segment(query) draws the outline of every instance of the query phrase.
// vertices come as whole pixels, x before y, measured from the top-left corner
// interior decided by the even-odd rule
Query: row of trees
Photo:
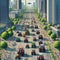
[[[51,27],[50,29],[51,24],[47,24],[46,19],[47,18],[42,18],[41,14],[39,13],[37,13],[37,16],[39,20],[43,25],[44,30],[48,31],[48,35],[53,39],[55,40],[57,36],[56,35],[56,34],[52,32]],[[60,51],[60,41],[55,41],[54,43],[54,47]]]
[[[13,35],[13,30],[17,29],[15,28],[17,27],[13,26],[12,27],[7,29],[7,31],[4,31],[1,35],[2,38],[6,40],[8,38]]]

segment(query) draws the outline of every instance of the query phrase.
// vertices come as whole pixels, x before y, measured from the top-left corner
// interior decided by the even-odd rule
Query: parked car
[[[28,43],[26,46],[26,48],[30,48]]]
[[[16,42],[21,42],[20,38],[16,38]]]
[[[44,44],[40,44],[39,48],[39,52],[45,52],[45,48]]]
[[[37,58],[37,60],[44,60],[44,58],[43,54],[40,54]]]
[[[40,34],[40,31],[36,31],[36,34]]]
[[[26,31],[27,29],[27,27],[25,27],[22,29]]]
[[[19,31],[16,32],[19,33]]]
[[[43,39],[43,37],[44,36],[40,35],[39,34],[38,39]]]
[[[40,40],[39,41],[39,45],[42,44],[44,43]]]
[[[19,56],[24,56],[24,52],[25,53],[23,48],[19,48],[17,54],[21,55]]]
[[[24,33],[21,35],[24,37],[26,37],[26,34]]]
[[[30,31],[27,29],[25,32],[26,35],[30,35]]]
[[[36,37],[33,37],[33,41],[37,41]]]
[[[34,43],[32,43],[31,47],[34,48],[36,48],[36,44]]]
[[[38,29],[38,25],[35,25],[35,28]]]
[[[33,30],[32,28],[32,32],[35,32],[34,28]]]
[[[36,54],[35,50],[32,50],[31,55],[36,55]]]
[[[22,33],[20,32],[19,31],[18,36],[22,36]]]
[[[20,59],[20,55],[18,53],[15,57],[15,60],[19,60]]]
[[[26,38],[25,37],[24,42],[28,43],[28,39]]]
[[[34,28],[34,26],[32,25],[29,27]]]
[[[27,28],[29,28],[29,25],[26,25]]]

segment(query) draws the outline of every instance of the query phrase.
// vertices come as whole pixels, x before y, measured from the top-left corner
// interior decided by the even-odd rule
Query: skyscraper
[[[9,19],[8,21],[9,17],[9,0],[0,0],[0,23],[8,23]]]
[[[22,8],[22,1],[20,0],[16,0],[16,9],[18,10]]]

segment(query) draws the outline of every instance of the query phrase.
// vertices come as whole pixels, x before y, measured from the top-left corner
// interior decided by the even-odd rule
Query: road
[[[19,31],[23,33],[24,32],[23,29],[22,25],[23,25],[23,22],[19,23],[21,24],[16,25],[16,30],[15,29],[13,37],[9,38],[7,42],[9,46],[10,47],[6,50],[7,52],[6,60],[15,60],[15,56],[17,52],[18,46],[23,46],[23,47],[25,51],[25,56],[20,58],[23,58],[20,60],[25,60],[27,58],[29,60],[37,60],[37,56],[40,56],[38,55],[40,54],[38,50],[39,44],[38,46],[38,41],[37,41],[35,42],[37,47],[38,48],[33,49],[35,50],[37,54],[36,56],[32,56],[31,54],[31,50],[32,52],[33,48],[26,49],[25,47],[27,43],[22,42],[24,41],[24,38],[22,37],[17,36],[17,35],[16,31]],[[21,20],[26,22],[24,24],[27,24],[28,21],[30,26],[31,24],[31,18],[34,17],[36,18],[34,13],[25,13],[25,18]],[[31,30],[33,29],[29,28],[29,30],[31,34],[32,35],[28,36],[27,37],[29,41],[28,45],[29,44],[30,47],[33,41],[32,38],[33,37],[35,36],[37,39],[38,40],[38,35],[36,35],[36,32],[32,32]],[[47,44],[45,44],[46,52],[41,54],[45,55],[44,56],[45,60],[52,60],[52,59],[50,55],[50,51],[49,53]],[[17,43],[16,41],[16,46],[11,45],[15,42],[16,38],[17,37],[21,39],[21,42]],[[37,30],[41,31],[41,30],[40,26],[39,29],[34,29]],[[44,43],[46,43],[46,40],[43,40]],[[37,25],[39,26],[38,22]],[[43,35],[42,32],[41,34]],[[33,34],[34,34],[34,35],[33,36]],[[26,56],[26,54],[27,54],[27,55]],[[3,60],[3,59],[2,58],[2,60]]]

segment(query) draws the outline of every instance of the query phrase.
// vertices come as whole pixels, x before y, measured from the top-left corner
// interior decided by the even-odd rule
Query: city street
[[[36,32],[32,32],[32,29],[34,28],[29,28],[29,30],[31,34],[30,36],[27,36],[29,43],[28,43],[30,47],[33,41],[33,39],[31,38],[36,37],[37,39],[36,43],[35,41],[37,47],[35,48],[28,48],[30,49],[25,48],[25,47],[27,43],[24,43],[24,37],[17,36],[17,33],[15,32],[20,31],[22,34],[24,31],[22,25],[25,25],[28,24],[29,21],[29,27],[31,24],[32,18],[33,16],[36,20],[35,15],[34,13],[26,13],[25,16],[25,18],[21,20],[20,24],[16,25],[16,31],[15,29],[13,37],[9,38],[7,42],[9,46],[6,51],[9,53],[5,54],[8,56],[4,58],[6,58],[6,60],[15,60],[15,57],[19,46],[22,46],[24,48],[25,52],[25,53],[24,57],[21,57],[21,60],[26,60],[24,59],[33,60],[37,60],[37,56],[39,56],[39,54],[42,54],[39,52],[38,47],[39,47],[38,40],[38,34],[37,36]],[[45,44],[46,52],[44,53],[42,53],[44,55],[44,59],[47,60],[52,60],[51,55],[50,57],[50,52],[49,52],[47,44],[46,45],[46,41],[47,40],[43,39],[43,43]],[[16,37],[19,37],[21,40],[21,42],[16,42],[16,46],[13,46],[14,42],[15,44]],[[37,54],[36,56],[32,56],[31,53],[32,50],[35,50]],[[35,29],[35,30],[39,30],[41,33],[43,35],[41,31],[41,30],[40,26],[39,29]],[[33,24],[35,25],[38,25],[39,26],[38,22],[37,24]],[[23,20],[25,23],[23,24]]]
[[[0,60],[60,60],[60,0],[0,0]]]

